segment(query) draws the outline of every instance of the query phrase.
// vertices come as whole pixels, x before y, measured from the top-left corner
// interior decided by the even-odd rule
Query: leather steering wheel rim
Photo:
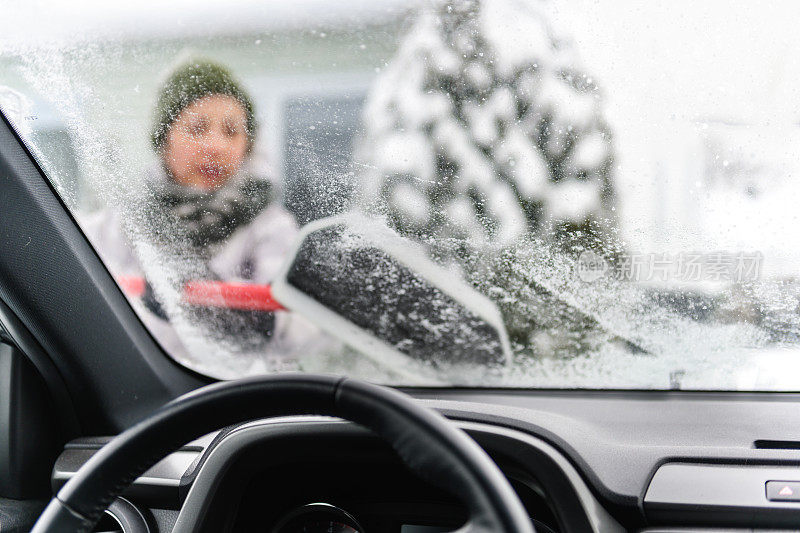
[[[254,419],[288,415],[326,415],[348,420],[367,428],[390,444],[406,464],[421,477],[458,497],[467,508],[469,515],[468,523],[458,531],[508,533],[535,533],[531,521],[513,489],[489,456],[465,433],[450,423],[441,415],[416,403],[409,397],[394,390],[344,377],[307,374],[281,374],[209,385],[185,395],[165,405],[148,418],[120,434],[99,451],[68,481],[51,501],[33,528],[32,533],[53,533],[67,531],[90,532],[105,510],[123,490],[155,463],[187,442],[220,428]]]

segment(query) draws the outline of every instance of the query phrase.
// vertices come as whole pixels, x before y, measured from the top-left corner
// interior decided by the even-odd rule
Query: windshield
[[[626,2],[598,0],[329,1],[141,2],[128,6],[88,0],[64,6],[35,2],[4,7],[0,30],[0,109],[32,153],[148,329],[170,357],[196,371],[221,379],[283,371],[336,372],[387,384],[495,387],[800,390],[800,251],[795,241],[800,193],[800,96],[796,2],[711,2]]]

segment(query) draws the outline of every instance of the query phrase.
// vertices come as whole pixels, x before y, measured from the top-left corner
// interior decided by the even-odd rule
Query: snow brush
[[[510,343],[500,312],[495,303],[451,272],[434,263],[420,246],[394,232],[383,221],[355,214],[348,214],[317,220],[303,227],[287,260],[271,285],[199,280],[186,283],[181,290],[181,301],[190,305],[270,312],[289,310],[302,316],[321,329],[369,359],[404,379],[433,384],[452,383],[455,375],[468,382],[501,383],[512,362]],[[146,279],[139,277],[118,277],[117,281],[129,297],[146,298],[148,289]]]
[[[285,311],[286,309],[273,297],[271,285],[261,285],[238,282],[206,281],[190,281],[185,284],[181,292],[181,301],[187,304],[204,307],[216,307],[239,310],[268,312]],[[141,298],[145,295],[147,288],[147,281],[141,276],[120,276],[115,279],[127,296],[134,298]]]
[[[512,364],[510,343],[500,311],[494,302],[461,279],[460,275],[444,268],[432,261],[421,246],[397,234],[381,220],[351,213],[317,220],[303,227],[290,257],[272,283],[273,296],[288,309],[299,314],[376,363],[416,382],[425,376],[436,379],[473,381],[480,378],[482,383],[501,382]]]

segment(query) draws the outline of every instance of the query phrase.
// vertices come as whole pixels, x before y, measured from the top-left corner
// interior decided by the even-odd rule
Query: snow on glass
[[[189,368],[220,378],[289,370],[338,372],[386,383],[612,388],[797,389],[800,382],[798,253],[789,248],[784,228],[795,227],[798,165],[790,147],[800,140],[794,103],[743,113],[742,96],[706,62],[708,84],[720,90],[664,92],[661,102],[649,83],[671,71],[669,86],[704,82],[689,53],[668,63],[615,43],[615,22],[645,32],[665,6],[626,10],[616,22],[598,2],[547,3],[518,0],[425,1],[412,4],[387,0],[326,8],[304,2],[268,13],[254,1],[219,13],[198,11],[177,29],[162,21],[143,34],[130,33],[129,14],[103,9],[77,33],[47,20],[47,33],[0,41],[0,105],[85,228],[98,213],[111,211],[127,242],[94,243],[114,275],[125,275],[128,264],[114,264],[112,247],[128,246],[169,322],[155,320],[140,298],[130,298],[135,309],[172,356]],[[299,224],[348,211],[364,213],[423,251],[429,260],[492,300],[511,342],[512,360],[500,363],[448,366],[447,341],[455,336],[444,328],[416,375],[364,355],[300,316],[294,324],[304,342],[259,337],[253,314],[193,309],[181,300],[185,280],[210,278],[208,260],[186,245],[180,229],[143,209],[152,200],[147,181],[157,162],[147,139],[157,86],[177,63],[198,55],[229,64],[255,98],[260,131],[250,160]],[[758,270],[750,277],[645,275],[633,270],[634,258],[708,258],[716,255],[758,258]],[[362,285],[395,297],[421,290],[413,275],[387,271],[383,264]],[[419,339],[399,339],[385,308],[379,319],[397,349]],[[424,306],[444,315],[466,316],[445,297]],[[332,265],[326,282],[353,274],[352,264]],[[780,79],[780,67],[763,67],[764,79]],[[698,24],[715,14],[706,6],[697,12]],[[771,24],[761,11],[750,18]],[[728,38],[735,40],[740,29],[730,26]],[[593,24],[595,9],[606,24]],[[752,89],[763,81],[741,80]]]

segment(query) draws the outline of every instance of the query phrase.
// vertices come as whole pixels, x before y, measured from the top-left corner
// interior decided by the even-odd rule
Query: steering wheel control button
[[[768,500],[773,501],[783,501],[800,502],[800,481],[767,481],[766,486],[766,495]]]

